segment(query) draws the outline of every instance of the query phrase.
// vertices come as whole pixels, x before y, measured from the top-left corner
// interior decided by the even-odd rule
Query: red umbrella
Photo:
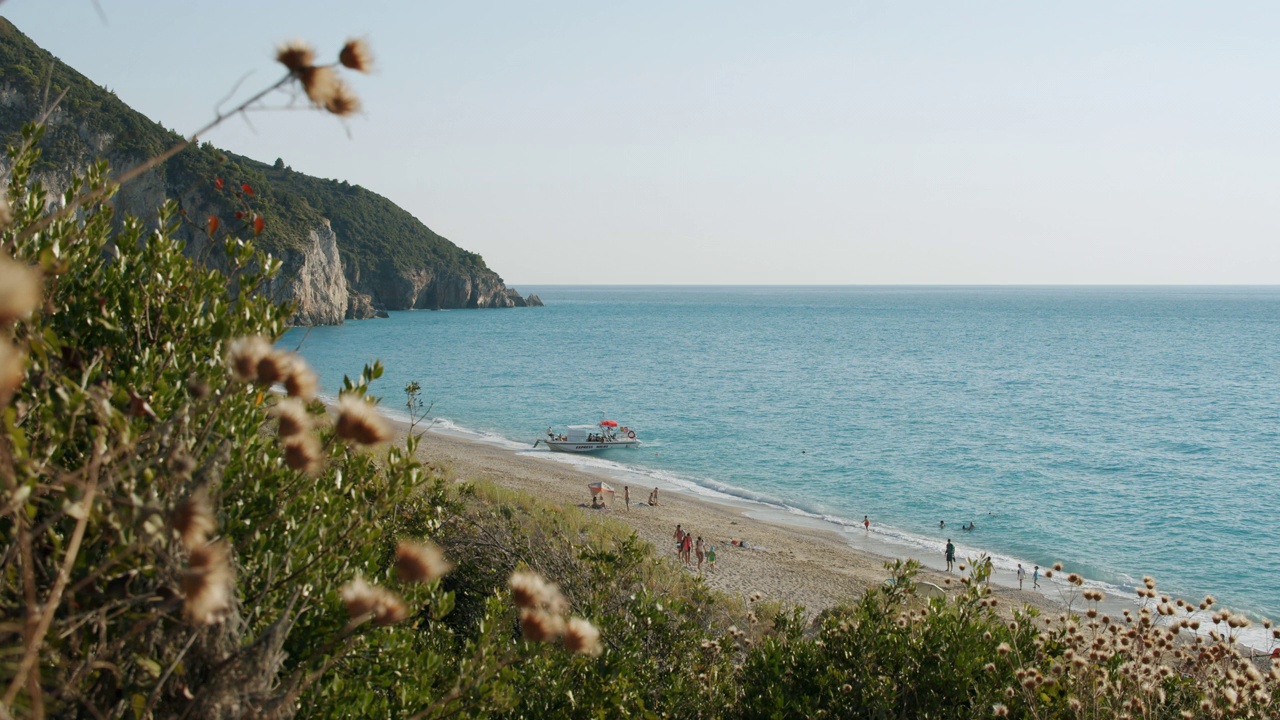
[[[618,422],[610,420],[604,420],[600,422],[600,426],[609,427],[618,427]]]

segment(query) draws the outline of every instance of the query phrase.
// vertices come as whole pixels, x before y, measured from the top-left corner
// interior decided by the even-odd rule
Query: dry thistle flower
[[[278,432],[280,437],[287,438],[311,432],[312,426],[311,418],[303,402],[294,398],[287,398],[280,401],[270,412],[278,419]]]
[[[322,465],[323,451],[318,440],[310,432],[289,437],[284,440],[284,452],[286,465],[292,469],[312,475],[317,474]]]
[[[194,375],[187,380],[186,388],[189,395],[194,399],[199,400],[203,399],[209,395],[211,391],[209,385],[205,381]]]
[[[407,582],[430,582],[443,576],[452,568],[452,564],[446,560],[440,548],[433,543],[422,543],[403,541],[397,545],[395,560],[396,573],[401,580]]]
[[[358,72],[367,73],[371,70],[373,62],[372,53],[367,42],[362,39],[357,38],[348,40],[339,53],[339,60],[342,65]]]
[[[384,588],[368,584],[361,576],[357,575],[354,579],[341,588],[341,597],[349,616],[354,620],[372,614],[373,622],[378,625],[388,625],[403,621],[409,614],[402,600],[394,593]]]
[[[348,117],[360,111],[360,100],[345,82],[337,80],[332,93],[322,107],[329,112],[340,117]]]
[[[208,494],[207,488],[201,487],[179,503],[172,513],[170,523],[187,549],[193,551],[204,544],[217,528]]]
[[[28,316],[40,303],[42,291],[41,273],[36,269],[14,260],[6,253],[0,252],[0,326]]]
[[[538,609],[523,609],[520,614],[522,632],[525,638],[533,642],[548,642],[561,636],[565,629],[565,622],[560,616]]]
[[[314,65],[314,50],[310,44],[300,39],[293,39],[279,46],[277,50],[276,59],[292,73],[296,74]]]
[[[386,423],[377,412],[372,404],[354,395],[345,395],[339,402],[339,416],[335,425],[335,431],[339,437],[369,446],[390,439],[390,431]]]
[[[288,375],[284,378],[284,384],[287,394],[291,397],[309,402],[315,398],[318,386],[318,379],[314,371],[299,357],[293,356]]]
[[[297,74],[305,92],[314,105],[321,107],[326,107],[334,95],[339,83],[336,73],[329,67],[304,67]]]
[[[246,381],[253,381],[257,379],[259,363],[262,358],[271,353],[273,349],[270,342],[262,336],[246,336],[234,340],[229,344],[227,361],[237,378]]]
[[[540,575],[531,571],[516,571],[510,576],[508,584],[512,591],[512,598],[517,607],[529,609],[544,604],[547,595],[546,584]]]
[[[996,717],[1006,717],[1008,714],[1008,709],[1006,705],[999,703],[993,704],[993,715]]]
[[[547,582],[537,573],[530,571],[516,571],[510,577],[508,583],[512,590],[513,600],[518,607],[525,608],[544,608],[555,614],[565,614],[568,610],[568,603],[561,593],[557,585]]]
[[[599,630],[589,622],[582,618],[574,617],[569,620],[565,628],[563,640],[565,648],[573,652],[593,656],[601,655],[602,649],[599,639]]]
[[[6,405],[12,392],[21,384],[25,375],[25,353],[20,349],[7,340],[0,338],[0,405]]]
[[[185,596],[184,613],[189,620],[198,625],[214,624],[225,619],[230,610],[234,575],[230,564],[228,547],[226,541],[217,541],[192,550],[188,564],[188,569],[182,580],[182,588]]]
[[[1053,566],[1052,570],[1061,572],[1063,569],[1063,564],[1060,562],[1056,562]]]
[[[286,378],[291,373],[292,354],[277,349],[273,347],[260,358],[256,370],[257,377],[256,382],[263,386],[269,386]]]

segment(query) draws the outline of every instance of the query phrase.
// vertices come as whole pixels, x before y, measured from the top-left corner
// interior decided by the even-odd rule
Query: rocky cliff
[[[344,181],[325,180],[294,171],[279,160],[270,165],[204,145],[190,148],[121,189],[113,201],[119,211],[149,220],[166,199],[177,199],[182,213],[177,235],[186,242],[188,255],[225,270],[219,247],[222,234],[254,235],[251,218],[262,216],[266,225],[257,238],[257,245],[282,261],[282,272],[267,290],[276,298],[297,304],[295,324],[330,324],[385,315],[385,311],[418,308],[504,308],[542,305],[535,296],[525,299],[504,284],[479,255],[461,249],[382,196]],[[7,143],[13,143],[23,124],[40,116],[45,77],[50,78],[50,98],[66,92],[47,124],[39,171],[54,202],[76,174],[98,158],[106,158],[117,171],[130,168],[176,143],[180,137],[134,111],[116,97],[40,49],[5,19],[0,18],[0,136]],[[220,231],[211,238],[207,221],[218,217]]]

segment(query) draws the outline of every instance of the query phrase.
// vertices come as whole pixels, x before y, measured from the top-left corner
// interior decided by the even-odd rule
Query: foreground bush
[[[13,219],[2,235],[4,286],[28,291],[0,294],[0,302],[16,310],[4,318],[3,433],[0,437],[0,537],[6,554],[0,584],[3,715],[111,717],[222,717],[363,716],[367,714],[472,715],[509,704],[486,688],[526,651],[509,632],[514,612],[500,587],[486,587],[479,631],[460,642],[440,623],[454,602],[438,581],[449,565],[427,542],[449,506],[442,484],[411,458],[416,442],[378,452],[387,431],[364,396],[376,366],[348,382],[336,422],[325,422],[312,375],[301,360],[270,347],[288,314],[255,292],[278,268],[245,241],[223,236],[231,277],[193,264],[168,233],[180,216],[170,203],[147,230],[137,218],[113,219],[104,167],[95,167],[54,207],[30,174],[40,130],[32,126],[13,155],[8,203]],[[292,397],[283,400],[268,388],[279,381]]]

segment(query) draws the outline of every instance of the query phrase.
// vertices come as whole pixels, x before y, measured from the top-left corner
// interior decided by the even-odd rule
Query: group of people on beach
[[[677,524],[673,537],[676,543],[676,550],[677,556],[687,568],[694,568],[692,556],[696,557],[696,566],[697,572],[701,573],[704,560],[708,562],[709,570],[714,573],[716,561],[716,546],[705,543],[701,536],[694,537],[692,533],[684,531],[681,525]]]

